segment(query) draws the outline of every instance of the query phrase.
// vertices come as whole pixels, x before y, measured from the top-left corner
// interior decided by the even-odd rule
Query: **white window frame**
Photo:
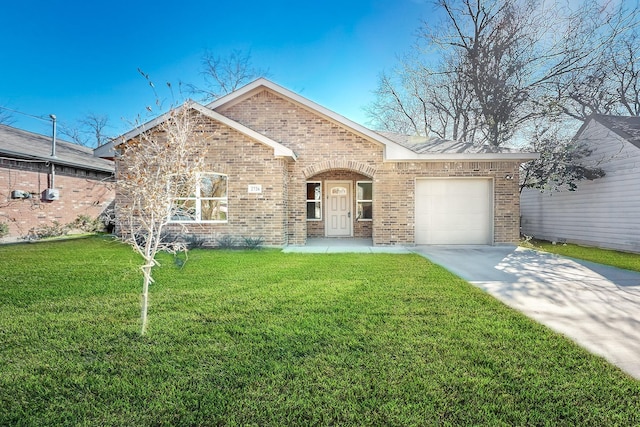
[[[356,181],[356,216],[359,211],[358,212],[359,203],[371,203],[371,209],[373,209],[373,181]],[[371,184],[372,199],[359,199],[358,196],[358,188],[360,184]],[[372,212],[372,218],[361,218],[357,217],[357,221],[372,221],[373,219],[373,210]]]
[[[228,188],[229,190],[228,182],[229,176],[225,174],[214,172],[204,172],[196,174],[196,181],[195,196],[191,197],[177,197],[173,200],[193,200],[195,203],[195,220],[178,220],[170,219],[169,223],[181,223],[185,224],[204,223],[227,223],[229,218],[228,211]],[[205,175],[211,175],[224,176],[226,185],[224,197],[202,197],[200,193],[201,189],[201,177]],[[202,200],[210,200],[222,202],[226,209],[225,219],[211,220],[202,220]]]
[[[307,221],[323,221],[323,207],[322,194],[323,190],[322,181],[306,181],[305,186],[305,200],[306,198],[305,207],[305,217],[307,216],[308,208],[309,203],[315,203],[319,204],[319,209],[320,213],[319,218],[306,218]],[[320,195],[318,199],[307,199],[308,191],[308,184],[318,184],[320,191]]]

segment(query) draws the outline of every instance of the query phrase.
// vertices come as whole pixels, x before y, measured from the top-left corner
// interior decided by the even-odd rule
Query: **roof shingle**
[[[621,137],[625,139],[640,149],[640,117],[634,116],[624,116],[602,115],[593,115],[592,118],[600,123]]]
[[[112,161],[93,156],[93,150],[89,148],[56,139],[56,159],[51,158],[52,144],[52,137],[37,134],[5,125],[0,125],[0,156],[6,156],[27,159],[47,161],[52,161],[57,164],[75,167],[87,170],[91,170],[107,172],[114,172],[114,165]]]
[[[419,154],[454,154],[458,153],[463,154],[496,154],[513,153],[514,151],[507,148],[499,148],[493,147],[487,144],[475,145],[473,143],[450,140],[439,138],[431,138],[419,136],[413,136],[384,131],[375,131],[380,135],[406,148]]]

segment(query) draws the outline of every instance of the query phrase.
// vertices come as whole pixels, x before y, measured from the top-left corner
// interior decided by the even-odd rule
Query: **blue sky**
[[[113,127],[109,131],[116,134],[127,131],[132,120],[154,101],[155,96],[136,69],[143,69],[160,89],[169,81],[175,86],[180,82],[201,84],[200,61],[205,49],[223,56],[235,49],[250,51],[254,66],[268,69],[273,81],[361,124],[365,124],[366,118],[362,108],[372,101],[379,74],[395,66],[397,57],[410,49],[421,23],[429,19],[434,10],[429,0],[380,0],[262,1],[198,0],[164,1],[111,0],[57,1],[23,0],[4,3],[0,15],[0,105],[36,116],[56,115],[60,124],[71,125],[89,113],[107,114]],[[51,124],[14,113],[14,126],[46,134],[50,132]],[[161,97],[169,96],[168,91],[160,90]]]

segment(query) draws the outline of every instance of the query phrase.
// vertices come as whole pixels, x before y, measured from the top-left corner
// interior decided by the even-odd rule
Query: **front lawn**
[[[640,254],[624,252],[594,247],[589,247],[573,244],[555,243],[539,240],[531,240],[522,243],[522,246],[570,257],[630,270],[640,272]]]
[[[275,250],[251,251],[192,251],[185,266],[164,255],[150,292],[149,333],[139,337],[139,260],[128,247],[101,237],[73,241],[0,246],[0,425],[256,425],[263,426],[302,425],[640,425],[640,384],[614,367],[417,255],[363,254],[285,254]]]

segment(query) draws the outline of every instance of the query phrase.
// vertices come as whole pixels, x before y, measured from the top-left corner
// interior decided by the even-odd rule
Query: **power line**
[[[26,116],[37,119],[42,121],[49,122],[52,120],[49,117],[37,116],[9,108],[8,107],[0,106],[0,109],[2,109]]]

